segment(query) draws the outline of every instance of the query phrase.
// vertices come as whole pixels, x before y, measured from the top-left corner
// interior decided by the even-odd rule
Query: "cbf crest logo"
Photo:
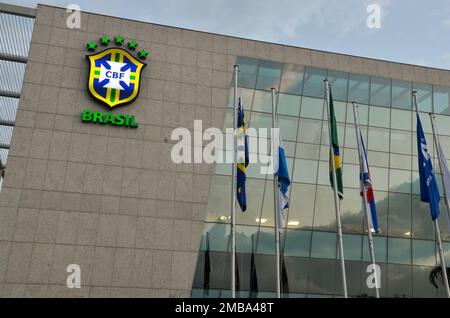
[[[121,37],[115,37],[114,40],[116,47],[112,48],[107,48],[98,53],[86,56],[90,64],[88,83],[88,89],[91,95],[96,99],[112,108],[133,102],[138,96],[141,82],[141,74],[146,65],[133,56],[130,52],[121,47],[125,40]],[[138,45],[136,41],[128,41],[128,49],[135,52]],[[91,41],[87,45],[88,51],[95,52],[97,48],[97,44]],[[107,37],[100,38],[100,45],[106,47],[111,40]],[[144,50],[138,52],[138,59],[146,59],[148,52]]]

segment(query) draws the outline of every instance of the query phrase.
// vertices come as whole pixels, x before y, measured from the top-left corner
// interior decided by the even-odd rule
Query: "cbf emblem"
[[[90,65],[88,84],[89,93],[95,98],[112,108],[133,102],[138,97],[141,79],[141,72],[146,67],[145,63],[139,61],[127,51],[121,48],[116,47],[103,50],[103,51],[96,54],[86,56]],[[90,42],[87,46],[89,51],[95,52],[97,46],[95,42]],[[115,37],[115,44],[120,47],[125,40],[120,37]],[[132,41],[127,43],[130,50],[135,50],[137,46],[136,42]],[[144,50],[138,52],[140,59],[145,59],[148,53]],[[109,44],[109,38],[100,38],[101,45],[105,46]]]

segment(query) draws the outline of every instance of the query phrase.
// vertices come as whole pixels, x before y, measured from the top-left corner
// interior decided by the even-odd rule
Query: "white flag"
[[[446,194],[447,198],[450,198],[450,170],[444,154],[444,152],[441,146],[440,142],[438,142],[439,152],[439,159],[441,170],[443,183],[443,187]],[[447,210],[447,214],[448,228],[450,232],[450,217],[448,209]]]

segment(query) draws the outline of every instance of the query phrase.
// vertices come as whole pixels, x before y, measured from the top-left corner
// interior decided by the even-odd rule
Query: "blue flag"
[[[417,130],[418,152],[418,161],[419,167],[418,167],[420,178],[420,183],[421,201],[425,202],[430,204],[430,210],[433,221],[434,221],[439,217],[440,213],[439,207],[440,197],[435,175],[435,172],[433,168],[431,158],[428,152],[428,149],[425,137],[421,123],[419,115],[417,113]]]
[[[278,156],[278,169],[276,175],[278,179],[279,191],[279,204],[278,208],[279,226],[282,228],[286,227],[286,219],[285,210],[289,208],[289,187],[291,183],[289,176],[287,163],[284,149],[282,140],[280,135],[279,143]]]
[[[243,106],[239,98],[238,112],[237,125],[238,129],[237,138],[237,192],[237,199],[242,211],[245,212],[247,208],[246,193],[246,176],[247,168],[249,164],[249,155],[248,138],[247,129],[245,121],[244,111]]]

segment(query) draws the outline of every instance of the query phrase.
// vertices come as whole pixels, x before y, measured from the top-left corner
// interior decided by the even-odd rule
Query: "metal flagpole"
[[[450,291],[448,279],[447,275],[446,266],[443,249],[441,236],[437,218],[434,222],[436,231],[436,238],[438,243],[438,247],[444,282],[445,288],[446,288],[447,298],[450,298]],[[440,150],[438,145],[439,141],[436,132],[434,120],[433,116],[430,112],[430,118],[432,127],[434,142],[440,168],[442,174],[442,167],[440,158],[441,158]],[[449,203],[447,194],[444,182],[443,181],[445,205],[448,213],[449,209]]]
[[[444,283],[446,287],[447,295],[450,299],[450,294],[447,277],[445,261],[443,253],[442,243],[441,236],[437,219],[433,221],[433,222],[435,233],[435,238],[438,248],[441,263],[441,267],[443,272],[443,277],[445,281]],[[418,105],[417,98],[417,91],[412,91],[413,100],[417,116],[420,118]]]
[[[341,219],[340,212],[340,204],[338,194],[335,165],[334,154],[332,142],[331,121],[331,116],[329,106],[330,106],[329,95],[329,83],[327,79],[324,81],[325,85],[325,94],[326,106],[328,117],[329,143],[330,141],[330,155],[332,167],[333,185],[334,195],[334,199],[336,214],[337,229],[337,233],[339,245],[340,260],[341,266],[341,272],[343,288],[343,294],[344,298],[348,298],[346,277],[345,264],[344,254],[343,247],[343,240]]]
[[[238,85],[238,76],[239,68],[237,64],[234,67],[235,76],[234,81],[234,95],[233,118],[233,146],[232,150],[233,154],[232,158],[232,173],[231,206],[231,248],[232,252],[231,269],[231,290],[232,298],[236,298],[236,276],[235,278],[236,270],[236,239],[235,226],[236,222],[235,218],[236,214],[236,150],[237,146],[236,133],[236,115],[238,99],[237,89]]]
[[[354,120],[355,122],[356,136],[358,143],[358,149],[360,168],[360,186],[362,197],[363,212],[364,212],[368,234],[368,243],[370,254],[372,264],[374,268],[375,274],[376,297],[380,298],[378,287],[378,277],[376,269],[376,263],[375,259],[373,237],[372,232],[370,224],[368,211],[367,206],[367,196],[363,178],[364,171],[363,156],[366,154],[362,153],[361,142],[361,138],[359,125],[358,106],[356,102],[352,102],[353,106]]]
[[[276,288],[277,298],[281,298],[280,267],[280,242],[279,221],[278,217],[279,201],[279,187],[276,174],[277,171],[274,171],[273,181],[274,199],[274,214],[275,228],[274,232],[275,236],[276,258]],[[272,88],[272,126],[274,130],[276,127],[276,116],[275,97],[276,95],[275,88]],[[276,156],[278,156],[278,149],[273,149],[273,153],[272,155],[274,161]],[[275,136],[272,132],[272,145],[276,145]],[[274,146],[270,148],[275,148]]]

